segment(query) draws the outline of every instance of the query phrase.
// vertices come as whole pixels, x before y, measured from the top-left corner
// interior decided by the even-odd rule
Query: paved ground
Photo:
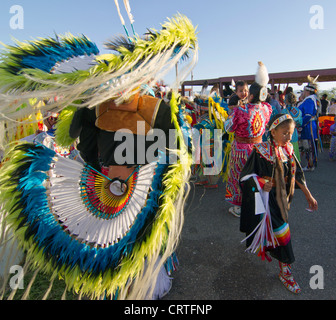
[[[318,212],[310,213],[305,210],[307,204],[303,193],[298,189],[295,194],[290,212],[289,221],[291,231],[293,248],[296,259],[292,266],[292,270],[302,290],[301,295],[295,295],[286,290],[278,279],[278,263],[275,259],[271,262],[263,261],[255,255],[245,252],[245,244],[240,243],[244,236],[239,230],[239,219],[228,213],[229,204],[224,201],[224,187],[222,183],[217,190],[209,190],[199,186],[192,186],[188,207],[185,214],[185,222],[181,240],[177,253],[179,258],[180,264],[179,270],[174,273],[173,287],[164,300],[328,300],[336,298],[336,162],[330,162],[327,158],[327,149],[320,155],[318,168],[313,172],[306,173],[308,187],[319,204]],[[317,272],[310,268],[317,265],[323,267],[324,289],[311,289],[310,284],[311,278],[315,276]]]

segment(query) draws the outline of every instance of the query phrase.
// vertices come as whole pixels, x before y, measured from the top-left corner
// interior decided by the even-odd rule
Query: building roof
[[[274,85],[279,84],[286,84],[295,83],[301,85],[307,82],[307,76],[309,75],[314,78],[319,75],[317,82],[321,82],[336,81],[336,67],[331,69],[306,70],[304,71],[282,72],[278,73],[269,73],[269,77],[270,79],[269,83]],[[255,78],[255,74],[251,75],[231,76],[209,79],[195,80],[185,81],[182,83],[182,87],[187,86],[195,86],[199,85],[201,86],[207,81],[208,85],[212,85],[218,83],[223,84],[227,83],[231,84],[232,79],[236,82],[240,80],[244,80],[250,83],[254,82]]]

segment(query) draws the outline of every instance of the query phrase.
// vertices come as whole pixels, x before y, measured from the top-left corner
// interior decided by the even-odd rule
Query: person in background
[[[336,115],[336,99],[334,98],[333,97],[330,101],[330,104],[327,109],[326,114],[330,116],[331,115]]]
[[[39,130],[39,128],[36,132],[36,134],[38,134],[42,132],[46,132],[49,135],[53,137],[54,137],[55,129],[55,125],[57,121],[59,114],[57,113],[52,112],[48,112],[43,122],[43,130]]]
[[[299,108],[296,107],[296,97],[294,93],[290,92],[286,94],[285,99],[286,108],[283,109],[281,113],[283,114],[287,114],[291,115],[291,116],[295,122],[295,126],[291,142],[293,146],[295,154],[299,162],[301,161],[301,160],[298,141],[299,137],[297,128],[302,126],[302,113]]]
[[[281,113],[282,108],[279,102],[275,98],[275,93],[270,91],[268,97],[266,101],[272,106],[273,110],[273,115],[280,113]]]
[[[285,107],[285,103],[284,98],[285,100],[285,93],[284,95],[283,91],[280,90],[279,92],[278,90],[279,100],[278,99],[279,103],[283,109]]]
[[[47,112],[43,121],[42,127],[36,130],[34,134],[28,136],[21,139],[21,140],[32,143],[39,143],[53,150],[55,150],[56,147],[55,142],[55,128],[58,118],[59,114],[57,113],[51,112]]]
[[[329,160],[331,161],[335,161],[336,159],[336,117],[335,115],[334,121],[335,121],[333,125],[330,126],[330,135],[331,135],[329,151]]]
[[[302,169],[305,171],[314,171],[317,166],[318,150],[319,139],[318,126],[318,111],[320,108],[320,101],[317,96],[318,87],[316,82],[317,78],[314,79],[308,76],[308,84],[304,87],[304,91],[302,92],[301,96],[303,100],[298,106],[298,107],[302,113],[302,120],[301,139],[303,151],[306,157],[307,165]]]
[[[282,111],[282,107],[278,101],[274,98],[275,96],[274,92],[270,92],[270,89],[268,89],[268,94],[266,100],[266,102],[270,104],[272,108],[272,112],[271,117],[272,117],[277,114],[280,114]],[[268,130],[266,125],[266,128],[262,138],[262,141],[267,141],[268,134]]]
[[[234,93],[232,89],[230,87],[229,83],[225,83],[223,91],[223,98],[225,99],[229,99],[232,95]]]
[[[327,94],[323,94],[320,101],[321,101],[321,107],[320,116],[323,116],[327,114],[327,110],[330,104],[328,100],[327,99],[328,95]]]
[[[198,122],[192,127],[193,143],[195,150],[195,163],[193,167],[194,175],[197,180],[194,185],[203,186],[209,189],[215,189],[219,187],[217,183],[220,177],[221,171],[226,165],[222,163],[225,156],[225,148],[231,143],[222,137],[223,148],[221,153],[217,153],[215,149],[216,144],[215,141],[216,137],[215,132],[216,129],[222,129],[222,125],[228,116],[226,110],[222,107],[220,103],[222,99],[219,96],[219,85],[214,85],[210,92],[209,97],[204,97],[203,102],[199,97],[196,101],[202,105],[199,106],[201,114]]]
[[[225,200],[234,205],[228,209],[230,213],[237,217],[240,217],[241,193],[239,182],[239,176],[250,154],[255,143],[262,143],[262,137],[265,131],[266,126],[272,114],[272,109],[271,105],[265,102],[267,95],[267,90],[266,86],[269,79],[266,68],[260,61],[256,77],[256,81],[249,87],[248,103],[242,106],[236,107],[224,125],[226,132],[236,134],[231,146],[231,153],[229,163],[228,179],[226,185],[226,189]]]
[[[235,86],[236,89],[235,94],[232,95],[229,100],[228,105],[228,107],[231,114],[232,112],[235,107],[243,105],[247,103],[247,99],[249,91],[247,82],[245,81],[237,81],[236,85]]]

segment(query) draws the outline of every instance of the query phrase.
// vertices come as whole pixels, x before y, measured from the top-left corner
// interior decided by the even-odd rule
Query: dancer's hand
[[[307,197],[307,201],[309,205],[309,210],[310,208],[313,212],[314,211],[318,209],[318,204],[315,198],[314,197],[310,195],[311,196]]]
[[[272,182],[270,181],[268,181],[264,184],[263,189],[264,191],[269,192],[271,191],[272,187]]]

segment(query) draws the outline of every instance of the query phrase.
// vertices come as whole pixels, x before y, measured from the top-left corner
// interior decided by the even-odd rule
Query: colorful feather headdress
[[[305,90],[315,93],[318,91],[318,85],[317,80],[319,76],[319,75],[314,78],[309,75],[307,77],[308,83],[304,88]]]
[[[107,100],[114,99],[117,105],[141,90],[143,84],[151,86],[159,79],[163,77],[177,62],[184,58],[192,55],[192,59],[179,74],[180,82],[191,71],[197,60],[198,45],[195,28],[187,17],[178,14],[162,25],[162,30],[150,29],[145,38],[134,36],[130,41],[120,38],[106,44],[114,53],[100,55],[96,45],[84,36],[76,37],[72,35],[60,36],[32,41],[26,43],[18,42],[13,46],[5,46],[6,50],[1,53],[0,76],[0,115],[3,120],[7,120],[7,129],[17,125],[17,120],[36,112],[36,108],[28,103],[29,99],[35,99],[49,102],[42,107],[44,111],[53,111],[58,112],[69,106],[82,107],[93,107]],[[55,96],[59,97],[57,102],[53,101]]]

